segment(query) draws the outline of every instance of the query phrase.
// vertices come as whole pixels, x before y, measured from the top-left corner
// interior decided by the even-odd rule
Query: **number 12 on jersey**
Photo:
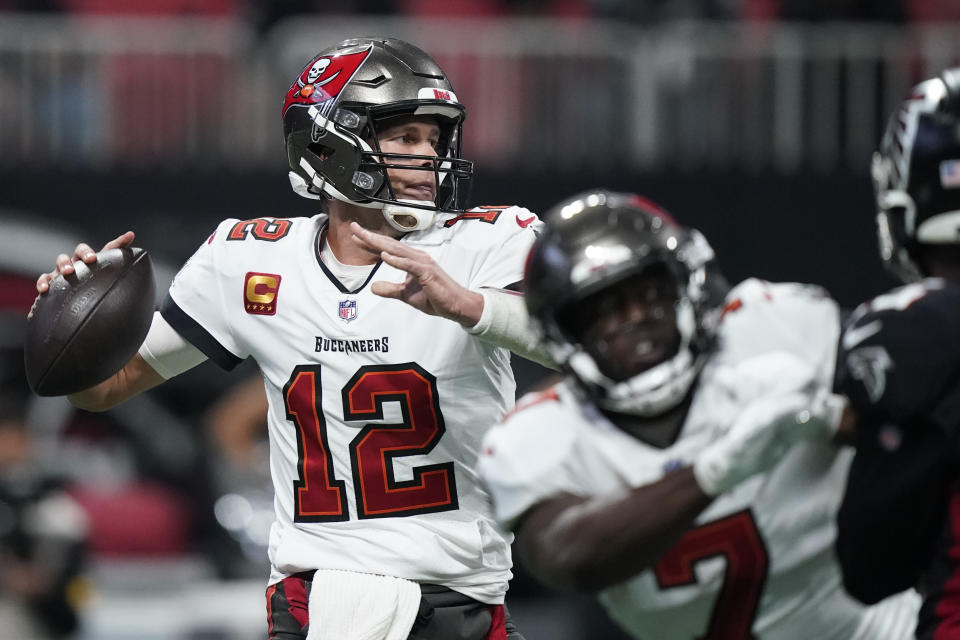
[[[453,461],[442,461],[412,468],[412,480],[395,480],[393,460],[408,456],[429,454],[446,431],[440,408],[435,377],[414,362],[395,365],[373,365],[361,367],[341,390],[345,421],[382,420],[384,403],[399,402],[402,419],[398,424],[365,424],[349,444],[352,478],[358,519],[397,517],[458,509],[458,501]],[[298,365],[282,390],[288,418],[296,428],[299,478],[294,485],[294,522],[328,522],[349,520],[345,482],[336,478],[330,448],[327,422],[322,410],[321,366],[317,365]]]

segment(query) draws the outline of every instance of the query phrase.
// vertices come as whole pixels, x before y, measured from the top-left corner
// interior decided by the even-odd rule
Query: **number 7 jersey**
[[[650,640],[907,640],[912,634],[918,603],[915,593],[869,608],[845,594],[833,549],[836,532],[835,518],[852,452],[826,443],[804,442],[794,446],[773,469],[753,477],[720,496],[698,516],[695,523],[653,567],[599,592],[599,599],[614,620],[635,637]],[[772,359],[782,353],[797,356],[812,367],[820,384],[828,385],[832,377],[840,322],[837,308],[819,289],[791,284],[772,284],[750,279],[733,289],[718,334],[718,350],[701,371],[687,417],[675,442],[659,449],[615,426],[567,382],[529,400],[522,400],[518,409],[487,434],[478,470],[490,489],[498,519],[510,528],[534,505],[562,492],[582,496],[614,496],[628,489],[652,483],[678,467],[688,465],[730,425],[749,402],[769,395],[780,377]]]
[[[511,574],[510,539],[496,531],[474,469],[483,432],[513,406],[515,390],[509,352],[474,337],[453,321],[425,314],[400,301],[375,296],[368,285],[375,280],[402,282],[406,273],[379,262],[365,284],[349,291],[322,262],[320,250],[326,217],[224,221],[179,272],[160,311],[181,335],[227,369],[251,355],[261,368],[269,403],[268,422],[276,517],[270,536],[271,583],[301,571],[322,568],[385,574],[449,587],[488,604],[501,603]],[[469,288],[504,287],[521,281],[523,264],[540,221],[524,208],[479,208],[405,237],[402,241],[428,253],[456,281]]]

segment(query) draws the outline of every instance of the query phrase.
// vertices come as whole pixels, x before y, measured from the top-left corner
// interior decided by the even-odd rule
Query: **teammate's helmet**
[[[545,227],[529,255],[525,276],[525,300],[534,325],[540,330],[550,355],[576,379],[600,407],[617,412],[646,416],[657,415],[678,405],[688,392],[713,341],[716,315],[728,287],[717,269],[712,248],[697,230],[681,228],[663,209],[640,196],[592,190],[559,203],[544,215]],[[676,318],[679,343],[677,351],[658,364],[626,380],[614,380],[604,373],[584,342],[584,326],[577,326],[584,313],[575,313],[589,296],[653,269],[665,271],[676,290]]]
[[[921,244],[960,244],[960,144],[960,67],[943,71],[940,76],[919,84],[891,117],[879,148],[873,157],[872,174],[875,188],[878,231],[881,256],[888,268],[901,279],[908,282],[920,279],[927,273],[920,257]]]
[[[402,232],[428,227],[435,211],[461,211],[473,170],[472,162],[460,159],[461,126],[466,114],[443,71],[429,55],[413,45],[394,38],[351,38],[318,53],[304,68],[286,94],[282,113],[291,184],[297,194],[310,198],[329,197],[367,207],[383,209],[388,221]],[[441,130],[436,157],[380,152],[376,132],[390,118],[404,115],[429,115],[435,117]],[[397,201],[385,170],[396,167],[434,172],[438,192],[434,202]],[[417,161],[417,165],[397,165],[397,161]]]

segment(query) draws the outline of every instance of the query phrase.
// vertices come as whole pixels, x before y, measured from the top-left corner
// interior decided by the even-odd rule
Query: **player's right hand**
[[[693,465],[694,476],[704,493],[714,496],[727,491],[748,478],[773,468],[786,454],[793,445],[803,440],[829,441],[836,431],[843,409],[843,398],[824,388],[813,392],[801,391],[773,395],[753,401],[738,415],[730,429],[700,453]]]
[[[36,284],[37,291],[42,294],[49,290],[51,281],[58,275],[71,275],[75,270],[73,265],[74,261],[82,261],[87,264],[91,264],[97,261],[97,253],[87,244],[81,242],[75,247],[72,258],[66,254],[59,254],[55,261],[56,266],[53,271],[40,275]],[[119,248],[131,245],[135,237],[134,232],[128,231],[105,244],[101,251],[115,248]]]
[[[845,399],[832,393],[818,377],[817,372],[810,364],[792,353],[776,351],[755,356],[717,373],[723,379],[742,408],[732,423],[718,430],[712,443],[701,452],[693,464],[694,475],[705,493],[715,496],[730,489],[749,477],[772,468],[796,442],[803,440],[829,441],[835,434],[842,418]]]

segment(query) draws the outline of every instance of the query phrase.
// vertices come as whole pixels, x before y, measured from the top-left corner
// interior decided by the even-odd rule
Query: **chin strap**
[[[317,194],[309,192],[309,186],[302,176],[293,171],[289,171],[288,176],[292,190],[299,196],[306,198],[319,200],[322,197]]]
[[[382,210],[384,216],[388,223],[395,229],[405,233],[427,229],[432,225],[435,213],[435,204],[430,201],[424,201],[397,199],[398,204],[384,204]],[[418,206],[405,206],[405,203],[432,208],[428,209]]]
[[[619,383],[608,383],[606,396],[596,401],[605,408],[612,411],[646,417],[659,415],[681,403],[689,391],[703,365],[704,357],[695,357],[687,345],[683,345],[675,356],[638,375]]]
[[[369,208],[382,208],[383,215],[389,224],[396,230],[405,233],[427,229],[432,225],[435,214],[435,203],[430,201],[408,200],[398,200],[397,204],[363,203],[354,202],[345,197],[328,183],[324,183],[321,178],[322,188],[329,196],[342,201]],[[306,198],[318,200],[323,198],[318,193],[310,191],[310,186],[302,176],[293,171],[289,171],[288,176],[292,189],[296,194]],[[304,163],[306,168],[310,168],[308,164]]]

